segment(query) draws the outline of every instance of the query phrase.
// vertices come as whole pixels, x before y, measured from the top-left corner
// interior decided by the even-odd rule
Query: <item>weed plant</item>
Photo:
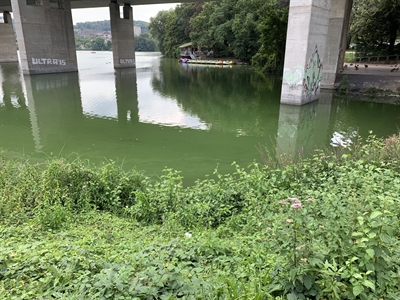
[[[125,172],[111,162],[97,168],[81,161],[53,160],[43,165],[31,164],[27,161],[2,160],[0,168],[0,293],[3,299],[277,299],[395,299],[399,298],[400,266],[400,134],[384,139],[371,136],[365,141],[359,140],[345,148],[319,150],[309,159],[300,158],[294,163],[277,158],[265,165],[252,164],[245,169],[237,165],[234,174],[222,175],[215,171],[216,179],[199,180],[192,186],[184,188],[179,171],[166,169],[161,177],[154,181],[137,171]]]

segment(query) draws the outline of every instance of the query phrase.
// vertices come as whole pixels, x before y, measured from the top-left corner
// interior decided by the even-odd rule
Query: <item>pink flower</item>
[[[278,203],[281,204],[282,206],[286,204],[288,203],[284,200],[282,200]]]
[[[297,209],[301,209],[302,208],[302,204],[299,202],[300,203],[295,203],[291,205],[292,208]]]
[[[292,198],[290,197],[287,199],[295,203],[300,203],[300,200],[297,198]]]
[[[311,198],[309,198],[305,201],[310,202],[315,202],[315,199]]]

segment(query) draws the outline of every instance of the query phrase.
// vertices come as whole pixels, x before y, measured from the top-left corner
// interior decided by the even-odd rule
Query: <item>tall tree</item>
[[[382,55],[393,54],[396,52],[395,45],[396,39],[400,34],[400,0],[355,0],[353,8],[353,13],[350,32],[351,38],[351,42],[357,44],[356,49],[361,55],[376,54],[384,54]],[[400,48],[396,51],[400,52]]]
[[[156,43],[154,39],[152,39],[148,33],[144,33],[139,36],[136,36],[134,40],[135,50],[136,51],[156,51]]]
[[[289,9],[287,1],[269,1],[269,3],[265,3],[263,7],[264,13],[264,17],[258,27],[260,35],[260,42],[261,46],[258,51],[253,57],[252,62],[256,67],[258,69],[263,72],[282,72],[283,68],[285,52],[288,18]]]
[[[166,26],[167,20],[169,13],[169,11],[163,10],[164,11],[159,11],[156,16],[157,17],[152,17],[150,18],[149,31],[152,37],[156,39],[158,48],[163,55],[165,52],[164,40],[166,33]]]

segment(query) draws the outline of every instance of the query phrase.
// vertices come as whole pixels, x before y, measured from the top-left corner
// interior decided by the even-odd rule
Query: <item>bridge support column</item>
[[[321,88],[333,89],[338,69],[343,66],[344,58],[347,47],[347,38],[349,27],[350,16],[353,2],[353,0],[336,0],[332,1],[330,14],[329,25],[327,36],[327,41],[324,59],[323,60],[323,72],[321,84]]]
[[[110,19],[112,39],[113,61],[115,69],[124,68],[130,68],[135,67],[135,58],[134,39],[133,20],[133,16],[132,7],[126,3],[123,8],[123,17],[121,20],[120,13],[120,8],[118,2],[112,1],[109,6],[110,10]]]
[[[23,74],[36,74],[74,72],[78,71],[73,27],[70,0],[11,0],[14,17],[22,68]]]
[[[281,96],[281,104],[302,105],[318,99],[319,95],[323,66],[323,59],[326,47],[326,36],[328,31],[331,1],[329,0],[290,0],[290,6],[284,68]]]
[[[0,62],[13,62],[18,61],[17,46],[12,25],[12,21],[11,16],[9,12],[4,12],[3,17],[4,23],[0,23]]]

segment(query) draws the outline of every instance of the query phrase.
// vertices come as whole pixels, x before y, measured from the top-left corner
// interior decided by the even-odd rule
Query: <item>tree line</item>
[[[112,41],[108,40],[96,34],[92,34],[84,36],[79,33],[88,30],[96,31],[100,33],[106,31],[111,31],[110,22],[108,19],[103,21],[85,22],[80,22],[74,25],[75,35],[75,41],[76,49],[80,50],[84,49],[87,50],[104,51],[108,51],[112,50]],[[148,31],[148,23],[143,21],[138,21],[134,20],[134,26],[140,26],[142,34],[138,36],[135,36],[134,43],[135,47],[135,51],[157,51],[157,47],[156,42],[150,35]]]
[[[213,49],[215,57],[233,57],[252,64],[264,72],[281,72],[283,68],[289,7],[289,0],[217,0],[209,2],[184,3],[171,10],[159,12],[155,17],[150,19],[149,31],[156,40],[160,51],[167,57],[179,57],[179,51],[178,46],[187,42],[192,42],[194,47],[208,50]],[[377,53],[384,55],[400,53],[400,43],[397,47],[396,39],[400,39],[400,0],[354,0],[349,37],[349,42],[356,44],[356,51],[363,55]]]
[[[215,57],[233,57],[252,64],[264,71],[275,71],[283,68],[289,0],[221,0],[216,1],[193,3],[184,3],[169,11],[160,11],[155,17],[150,19],[149,30],[152,35],[158,42],[158,47],[163,54],[169,57],[177,57],[179,54],[178,45],[191,41],[194,47],[198,47],[202,49],[213,49]]]

